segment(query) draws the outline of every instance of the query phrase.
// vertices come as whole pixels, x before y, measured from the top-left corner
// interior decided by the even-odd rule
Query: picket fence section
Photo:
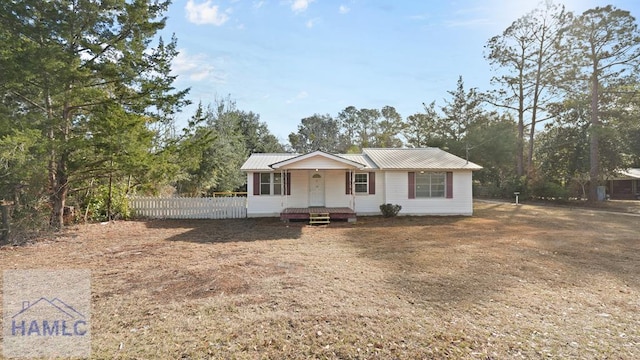
[[[176,197],[130,197],[130,205],[133,210],[135,215],[140,217],[162,219],[220,219],[243,218],[247,217],[246,210],[246,197],[210,197],[198,198]]]

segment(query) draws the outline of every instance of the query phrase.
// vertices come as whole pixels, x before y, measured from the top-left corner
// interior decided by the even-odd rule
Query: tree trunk
[[[57,229],[61,229],[64,225],[64,210],[69,186],[68,188],[67,166],[66,167],[67,158],[66,154],[63,154],[57,163],[55,178],[55,185],[51,195],[52,211],[51,219],[50,221],[51,225]]]
[[[531,121],[529,135],[529,139],[527,159],[527,176],[531,176],[533,169],[533,161],[534,143],[538,109],[538,104],[540,100],[541,87],[542,83],[543,62],[545,38],[545,32],[541,33],[540,46],[538,52],[536,72],[535,83],[534,88]]]
[[[113,175],[112,171],[113,167],[113,158],[112,158],[110,163],[110,167],[111,169],[109,174],[108,189],[107,210],[107,221],[111,221],[112,219],[112,179]]]
[[[518,99],[518,123],[517,128],[518,132],[516,153],[516,170],[518,177],[522,177],[525,174],[524,169],[524,111],[525,113],[524,104],[524,70],[521,66],[519,70]],[[521,56],[524,58],[524,49],[523,47]]]
[[[516,153],[516,171],[518,176],[520,177],[524,175],[524,121],[523,100],[521,96],[520,100],[520,105],[518,113],[518,123],[517,128],[518,132]]]
[[[9,204],[0,203],[0,206],[2,222],[0,224],[1,227],[0,232],[0,245],[8,244],[9,240],[10,229]]]
[[[529,135],[529,140],[528,149],[527,160],[526,171],[528,178],[533,172],[533,156],[534,148],[535,126],[535,116],[532,116],[532,120],[531,127]]]
[[[60,145],[59,156],[56,163],[54,178],[54,187],[50,196],[51,206],[52,204],[50,224],[57,229],[62,229],[64,226],[64,210],[69,187],[68,171],[69,151],[66,147],[69,138],[70,128],[70,110],[67,104],[65,104],[62,117],[62,129],[60,139]]]
[[[56,151],[55,142],[56,138],[55,131],[55,120],[52,101],[47,88],[46,90],[47,94],[45,99],[46,103],[48,125],[47,134],[49,150],[48,169],[48,188],[52,210],[54,207],[53,195],[56,191]],[[53,225],[53,211],[50,223]]]
[[[597,199],[597,190],[600,170],[599,165],[599,146],[600,124],[598,111],[599,85],[597,74],[597,69],[594,65],[594,71],[592,75],[591,111],[591,123],[589,135],[590,143],[590,147],[589,155],[590,153],[589,192],[588,202],[595,202]]]

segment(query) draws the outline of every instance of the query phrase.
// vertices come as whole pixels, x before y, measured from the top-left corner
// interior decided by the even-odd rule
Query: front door
[[[314,207],[321,206],[325,206],[325,186],[323,173],[319,172],[312,172],[310,176],[309,191],[309,206]]]

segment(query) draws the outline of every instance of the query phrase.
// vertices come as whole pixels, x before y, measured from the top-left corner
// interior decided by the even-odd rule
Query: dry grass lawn
[[[640,217],[576,209],[477,203],[474,217],[439,217],[359,218],[357,224],[342,223],[313,227],[298,223],[285,224],[275,219],[119,222],[73,227],[57,238],[22,247],[0,248],[0,270],[42,268],[87,268],[92,270],[92,358],[105,359],[161,358],[199,359],[204,358],[324,358],[359,359],[474,358],[481,359],[556,358],[632,359],[640,356]]]

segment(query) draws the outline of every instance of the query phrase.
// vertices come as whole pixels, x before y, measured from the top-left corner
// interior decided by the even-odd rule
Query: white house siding
[[[285,207],[308,207],[309,187],[309,181],[310,171],[304,170],[298,170],[294,171],[290,171],[291,175],[291,195],[286,197],[285,202]]]
[[[248,200],[247,217],[262,217],[279,216],[280,212],[285,208],[296,207],[309,207],[309,178],[315,170],[288,170],[291,174],[291,196],[269,195],[253,195],[253,172],[247,173],[247,184]],[[351,202],[351,196],[345,194],[345,170],[319,170],[324,174],[325,182],[325,206],[330,207],[352,207]]]
[[[472,189],[472,171],[453,171],[453,198],[449,199],[445,198],[440,198],[426,199],[422,198],[408,199],[408,171],[389,171],[385,173],[385,183],[386,203],[397,204],[403,206],[399,214],[400,215],[472,215],[473,210]]]
[[[367,194],[355,195],[355,199],[350,195],[345,194],[345,170],[321,170],[325,178],[325,207],[349,207],[354,208],[353,202],[355,202],[355,210],[358,215],[375,215],[380,214],[379,206],[384,203],[398,204],[403,207],[399,215],[472,215],[473,210],[472,193],[472,171],[453,171],[453,198],[415,199],[408,199],[408,171],[376,171],[376,193],[372,195]],[[263,217],[278,216],[283,209],[289,207],[308,207],[309,185],[309,177],[314,170],[291,170],[291,196],[269,195],[253,196],[253,173],[247,173],[247,189],[249,198],[247,212],[247,217]]]
[[[345,194],[345,170],[320,170],[324,177],[325,185],[325,206],[330,207],[350,207],[350,196]],[[284,198],[284,207],[309,207],[309,181],[310,177],[316,170],[291,170],[291,195]]]
[[[283,206],[283,197],[278,195],[253,195],[253,172],[247,172],[247,194],[248,198],[247,205],[247,217],[263,217],[278,216]]]
[[[324,171],[325,183],[325,206],[330,207],[351,207],[351,196],[346,194],[346,188],[345,190],[346,183],[345,178],[346,170],[342,169],[343,170],[330,170]]]
[[[376,172],[375,179],[375,194],[356,194],[355,199],[355,210],[358,215],[380,215],[380,205],[385,203],[385,196],[384,196],[386,180],[385,179],[384,172]]]

